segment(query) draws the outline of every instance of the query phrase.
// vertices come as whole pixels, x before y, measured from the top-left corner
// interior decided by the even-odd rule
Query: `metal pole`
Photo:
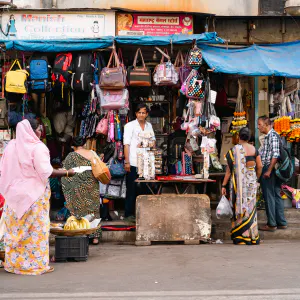
[[[259,132],[257,126],[257,122],[259,115],[259,77],[257,76],[255,77],[254,78],[254,91],[255,109],[255,121],[254,119],[255,125],[255,145],[258,150],[259,146]]]

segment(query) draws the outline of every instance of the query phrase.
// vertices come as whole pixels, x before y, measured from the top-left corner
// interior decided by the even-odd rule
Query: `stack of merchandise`
[[[162,154],[163,150],[159,149],[155,149],[157,150],[154,150],[155,160],[155,173],[156,175],[160,175],[163,174],[163,161]]]
[[[147,180],[155,179],[155,153],[152,149],[154,145],[154,137],[153,133],[149,132],[140,132],[139,135],[139,148],[137,148],[137,160],[138,172],[139,178],[143,178]]]

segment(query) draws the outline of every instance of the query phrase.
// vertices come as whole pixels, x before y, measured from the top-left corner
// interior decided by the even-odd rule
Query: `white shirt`
[[[139,139],[138,136],[141,131],[143,131],[138,121],[134,120],[126,124],[124,128],[124,136],[123,141],[124,145],[128,145],[130,146],[129,153],[129,162],[131,166],[137,167],[137,147],[139,143]],[[145,125],[144,131],[146,132],[150,132],[154,134],[152,126],[149,122],[146,122]],[[155,140],[155,137],[153,137],[153,140]]]

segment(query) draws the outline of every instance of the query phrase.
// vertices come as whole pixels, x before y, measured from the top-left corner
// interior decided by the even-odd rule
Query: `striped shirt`
[[[276,132],[275,132],[272,128],[266,136],[265,135],[264,143],[263,147],[261,151],[261,157],[263,166],[269,166],[273,158],[277,158],[276,159],[280,158],[280,138]]]

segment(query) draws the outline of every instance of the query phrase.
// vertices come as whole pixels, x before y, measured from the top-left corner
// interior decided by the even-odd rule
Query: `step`
[[[288,229],[284,230],[278,230],[274,232],[266,232],[260,231],[261,239],[270,240],[284,239],[289,240],[295,240],[300,239],[300,209],[290,208],[285,210],[285,214],[288,224]],[[230,220],[217,219],[216,216],[215,210],[212,210],[212,225],[213,223],[212,231],[212,239],[230,240],[231,223]],[[258,210],[258,221],[259,225],[264,225],[267,221],[265,210]]]

